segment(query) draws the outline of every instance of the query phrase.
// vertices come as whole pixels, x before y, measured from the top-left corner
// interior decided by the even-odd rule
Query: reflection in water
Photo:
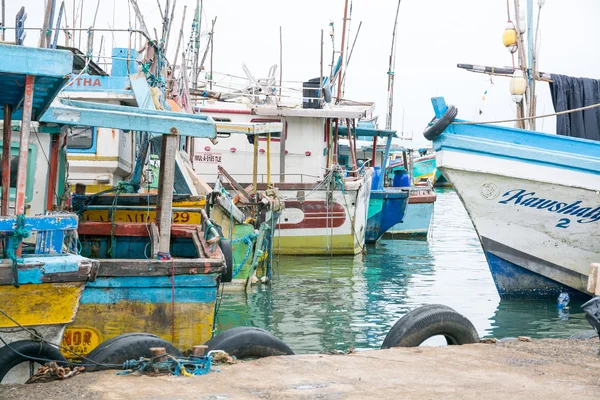
[[[272,285],[255,288],[252,293],[232,292],[224,294],[217,320],[218,331],[244,325],[263,327],[279,337],[298,353],[338,350],[379,348],[389,329],[403,315],[421,304],[440,303],[453,307],[472,321],[481,336],[505,337],[522,335],[536,337],[564,337],[582,329],[590,329],[580,309],[580,304],[572,302],[569,319],[561,321],[555,300],[523,301],[499,299],[473,227],[459,199],[453,190],[438,191],[430,242],[414,240],[385,240],[368,248],[367,257],[281,257],[275,270]]]

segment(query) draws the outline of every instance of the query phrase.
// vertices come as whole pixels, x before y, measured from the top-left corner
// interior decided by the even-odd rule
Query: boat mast
[[[396,51],[396,36],[399,11],[401,0],[398,0],[394,26],[393,30],[392,39],[391,50],[389,58],[388,79],[388,101],[387,105],[388,111],[386,118],[386,129],[391,131],[392,125],[393,97],[394,93],[394,74]]]
[[[345,0],[344,13],[343,25],[342,30],[342,35],[340,53],[340,57],[341,61],[340,65],[340,69],[338,73],[338,77],[337,100],[337,104],[341,100],[342,81],[341,76],[342,78],[342,70],[344,66],[344,49],[347,23],[348,11],[348,0]]]

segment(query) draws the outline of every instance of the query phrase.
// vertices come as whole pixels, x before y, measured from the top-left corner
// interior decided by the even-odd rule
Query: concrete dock
[[[403,348],[368,351],[347,355],[329,355],[317,354],[267,358],[214,367],[220,371],[197,377],[117,375],[112,371],[85,373],[66,380],[40,384],[0,386],[0,398],[4,400],[21,399],[169,399],[443,399],[544,399],[600,399],[600,362],[598,339],[584,340],[545,339],[528,342],[514,342],[458,346]]]

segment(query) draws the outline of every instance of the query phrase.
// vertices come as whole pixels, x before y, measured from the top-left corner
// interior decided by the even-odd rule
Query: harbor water
[[[559,312],[556,299],[544,300],[500,300],[495,287],[474,229],[458,196],[452,189],[439,190],[429,240],[382,240],[377,245],[367,246],[367,256],[345,257],[276,257],[272,284],[258,287],[249,292],[225,292],[219,306],[216,325],[219,331],[242,325],[261,327],[268,330],[288,344],[297,353],[307,353],[372,349],[379,348],[387,332],[397,320],[409,311],[423,304],[440,303],[454,308],[472,321],[481,337],[504,337],[527,336],[535,338],[565,338],[578,331],[591,329],[580,307],[582,303],[572,300],[568,312]]]

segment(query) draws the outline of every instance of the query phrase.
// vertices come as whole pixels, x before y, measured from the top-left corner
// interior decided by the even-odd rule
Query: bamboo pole
[[[280,41],[279,52],[280,60],[279,67],[280,71],[279,84],[280,84],[279,91],[279,101],[281,101],[282,89],[282,74],[283,70],[282,65],[282,26],[280,26],[279,33],[279,43]]]
[[[320,96],[319,101],[319,108],[322,108],[323,104],[322,105],[323,92],[322,94],[323,88],[323,57],[324,37],[324,33],[323,29],[321,29],[321,33],[320,52],[320,71],[319,78],[320,76],[319,92]]]
[[[338,73],[339,75],[337,93],[337,102],[339,103],[341,96],[342,79],[340,78],[343,76],[342,71],[344,67],[344,50],[346,30],[347,21],[348,7],[348,0],[345,0],[344,13],[343,25],[342,32],[342,38],[340,52],[340,56],[341,60],[340,69]],[[336,147],[337,145],[337,123],[336,125]],[[336,162],[337,164],[337,159]]]
[[[187,9],[187,5],[184,5],[182,18],[181,23],[180,31],[177,45],[175,55],[173,66],[174,66],[174,71],[177,65],[177,61],[180,47],[183,35],[183,31]]]

